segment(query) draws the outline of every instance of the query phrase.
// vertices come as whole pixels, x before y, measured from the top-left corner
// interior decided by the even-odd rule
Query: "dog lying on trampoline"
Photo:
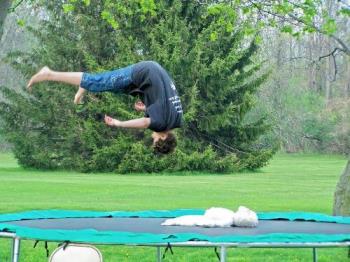
[[[214,207],[207,209],[203,215],[186,215],[178,217],[165,220],[161,225],[166,226],[189,226],[212,227],[229,227],[233,226],[240,227],[256,227],[258,224],[258,217],[256,213],[248,208],[240,205],[236,212],[226,208]]]
[[[84,72],[56,72],[47,67],[43,68],[31,78],[27,86],[30,91],[34,84],[44,81],[52,81],[61,82],[77,86],[79,87],[74,99],[74,104],[80,104],[86,91],[95,92],[108,92],[129,94],[134,96],[138,95],[142,98],[134,104],[135,110],[145,112],[145,116],[141,118],[125,121],[114,119],[109,116],[105,115],[104,120],[106,124],[113,127],[132,128],[144,129],[148,128],[152,130],[153,145],[155,152],[163,154],[171,153],[176,148],[176,137],[170,130],[181,127],[183,112],[181,102],[174,84],[167,71],[157,63],[153,61],[143,61],[117,70],[93,74]]]

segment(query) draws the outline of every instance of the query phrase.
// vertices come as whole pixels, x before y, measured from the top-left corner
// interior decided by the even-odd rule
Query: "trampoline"
[[[332,216],[316,213],[294,212],[270,212],[258,213],[259,225],[255,228],[240,228],[236,227],[224,228],[214,228],[171,226],[160,226],[165,219],[186,215],[203,215],[205,210],[186,210],[123,212],[124,211],[106,212],[74,211],[56,210],[34,211],[0,215],[0,237],[13,238],[12,253],[12,262],[18,262],[20,258],[20,240],[32,240],[53,242],[82,243],[109,245],[151,246],[157,248],[157,262],[162,260],[162,247],[168,249],[175,246],[206,247],[221,248],[217,254],[220,261],[226,261],[226,253],[228,248],[233,247],[289,247],[312,248],[313,261],[317,261],[317,247],[343,247],[350,246],[350,218],[337,216]]]

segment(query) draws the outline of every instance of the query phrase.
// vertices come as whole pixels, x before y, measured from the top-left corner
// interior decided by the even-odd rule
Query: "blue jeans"
[[[132,65],[112,71],[105,72],[92,74],[90,73],[83,73],[82,78],[80,85],[83,88],[91,92],[103,92],[107,91],[117,93],[123,92],[132,82],[132,69],[133,65]]]

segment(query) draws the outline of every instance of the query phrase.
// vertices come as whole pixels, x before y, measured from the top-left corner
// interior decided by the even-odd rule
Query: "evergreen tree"
[[[23,166],[50,168],[71,168],[87,171],[156,172],[164,170],[189,170],[230,171],[264,166],[275,150],[271,148],[260,148],[256,143],[258,137],[269,129],[264,117],[253,123],[245,123],[245,116],[254,105],[254,93],[268,76],[260,70],[261,65],[255,56],[258,45],[258,36],[249,35],[250,24],[240,20],[230,5],[211,3],[203,4],[198,1],[163,0],[158,2],[135,0],[122,3],[105,0],[80,2],[73,1],[62,6],[60,2],[50,1],[42,2],[49,15],[49,19],[42,21],[40,29],[29,28],[38,38],[40,45],[30,53],[14,52],[8,59],[20,72],[28,77],[44,65],[60,71],[89,71],[94,72],[110,70],[143,60],[156,60],[171,73],[183,102],[185,123],[182,129],[177,130],[179,146],[173,155],[162,157],[154,156],[151,149],[146,146],[150,132],[146,132],[108,128],[100,119],[101,114],[107,113],[118,119],[128,119],[141,116],[132,111],[133,98],[126,96],[117,96],[107,93],[87,96],[85,109],[77,110],[72,102],[75,89],[58,83],[42,83],[34,87],[33,94],[19,94],[6,87],[1,88],[7,100],[0,103],[0,116],[4,121],[3,132],[14,145],[15,155]]]

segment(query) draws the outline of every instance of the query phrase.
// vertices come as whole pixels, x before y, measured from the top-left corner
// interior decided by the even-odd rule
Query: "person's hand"
[[[74,100],[74,104],[78,105],[81,104],[82,104],[82,99],[85,92],[85,89],[84,89],[80,87],[79,88],[76,94],[75,95]]]
[[[109,126],[120,127],[121,125],[121,121],[120,121],[116,119],[114,119],[106,115],[105,116],[104,120],[107,125]]]
[[[140,101],[135,102],[134,106],[135,110],[140,112],[141,111],[145,111],[146,109],[146,108],[143,102],[139,100]]]

